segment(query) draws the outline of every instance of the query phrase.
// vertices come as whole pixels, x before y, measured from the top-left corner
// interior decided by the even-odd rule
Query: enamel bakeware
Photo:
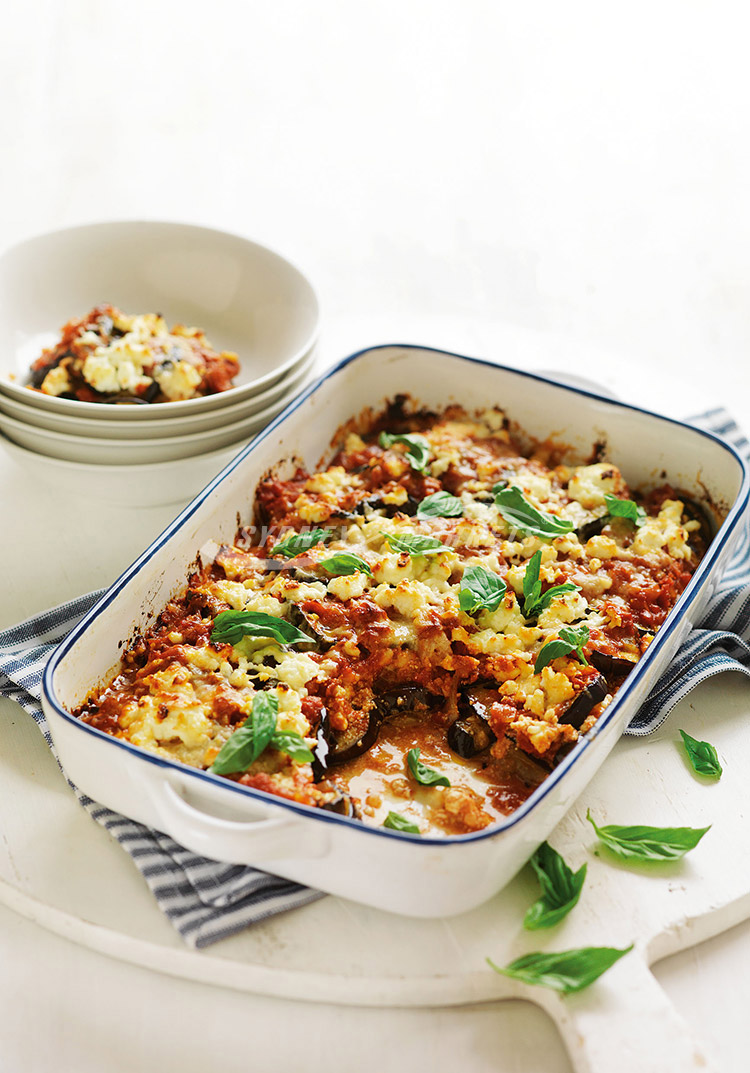
[[[695,428],[532,375],[482,361],[419,347],[387,346],[363,351],[346,359],[301,394],[252,444],[240,453],[123,574],[53,655],[44,674],[43,705],[67,777],[96,801],[166,833],[197,854],[256,866],[305,884],[387,910],[418,916],[448,916],[480,905],[505,885],[570,807],[603,761],[700,615],[716,587],[740,533],[740,520],[748,508],[749,479],[744,463],[729,445]],[[421,404],[438,409],[456,401],[470,409],[499,405],[530,434],[544,439],[551,434],[583,459],[600,440],[635,488],[668,480],[695,497],[721,505],[724,519],[702,563],[660,632],[597,725],[516,812],[483,832],[453,837],[416,836],[388,831],[280,799],[150,754],[83,724],[67,713],[116,668],[123,641],[149,626],[169,598],[179,592],[203,545],[232,540],[238,525],[251,523],[254,492],[259,478],[273,465],[284,477],[300,461],[313,468],[327,455],[334,430],[368,406],[377,408],[398,393],[407,393]]]

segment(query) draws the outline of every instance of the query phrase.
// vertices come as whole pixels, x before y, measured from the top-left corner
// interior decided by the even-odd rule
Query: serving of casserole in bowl
[[[731,552],[748,496],[748,478],[742,460],[724,442],[689,426],[501,366],[423,348],[390,346],[354,354],[313,385],[232,462],[118,581],[55,653],[45,674],[43,703],[64,768],[73,782],[97,801],[157,828],[204,856],[264,867],[279,875],[386,909],[423,916],[448,915],[478,906],[506,883],[556,824],[601,763],[706,605]]]

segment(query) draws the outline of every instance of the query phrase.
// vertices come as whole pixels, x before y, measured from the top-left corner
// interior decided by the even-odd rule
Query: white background
[[[4,12],[0,38],[0,246],[49,228],[101,218],[144,217],[188,220],[244,232],[290,256],[313,278],[323,303],[327,357],[385,341],[423,342],[503,359],[496,341],[516,337],[530,363],[590,376],[635,401],[680,415],[723,402],[750,428],[750,69],[743,7],[726,3],[527,3],[304,0],[180,3],[138,0],[30,0]],[[568,1069],[560,1041],[542,1014],[518,1004],[442,1013],[329,1012],[328,1048],[299,1045],[324,1021],[320,1010],[178,984],[86,953],[1,910],[3,1011],[0,1015],[0,1069],[204,1069],[229,1040],[236,1059],[238,1020],[246,1018],[247,1054],[269,1024],[298,1026],[276,1042],[281,1069],[352,1063],[360,1031],[363,1069],[415,1067],[423,1045],[444,1058],[443,1069],[522,1071]],[[164,513],[103,511],[83,500],[61,516],[43,552],[40,529],[49,523],[49,499],[4,462],[2,557],[8,575],[3,624],[111,580],[169,519]],[[750,927],[745,926],[662,965],[657,974],[690,1021],[706,1020],[702,1036],[729,1071],[747,1068],[746,991],[725,988],[750,955]],[[90,1035],[65,1032],[66,1010],[75,994],[92,1003]],[[110,1046],[113,1012],[120,1004],[139,1025]],[[177,1031],[176,996],[194,1016]],[[348,1050],[337,1054],[336,1023]]]

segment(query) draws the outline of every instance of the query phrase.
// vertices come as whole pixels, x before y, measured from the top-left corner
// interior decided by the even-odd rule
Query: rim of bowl
[[[209,461],[240,450],[247,442],[245,438],[211,451],[169,460],[145,463],[107,464],[86,463],[62,459],[37,453],[10,440],[0,432],[0,445],[12,455],[17,454],[24,460],[28,459],[32,464],[47,465],[84,474],[136,474],[153,475],[155,469],[164,472],[184,466],[186,462]]]

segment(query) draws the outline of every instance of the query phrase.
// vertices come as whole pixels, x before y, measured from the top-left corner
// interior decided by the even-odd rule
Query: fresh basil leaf
[[[428,473],[427,465],[431,451],[430,444],[426,438],[418,434],[391,434],[384,431],[380,433],[379,442],[382,447],[388,448],[395,444],[405,445],[407,458],[411,467],[424,475]]]
[[[541,561],[541,551],[537,551],[529,561],[523,579],[524,615],[527,618],[537,617],[543,610],[549,607],[554,598],[568,592],[580,591],[578,586],[570,582],[566,582],[549,588],[546,592],[542,594],[539,576]]]
[[[417,747],[410,749],[407,755],[407,762],[409,769],[416,781],[425,786],[444,786],[448,787],[451,785],[449,779],[434,769],[422,763],[419,758],[421,750]]]
[[[276,544],[273,549],[273,556],[280,555],[290,559],[301,553],[309,550],[317,544],[331,539],[334,534],[332,530],[317,528],[305,533],[295,533]]]
[[[294,731],[278,731],[273,734],[270,744],[276,749],[289,755],[296,763],[306,763],[313,761],[313,754],[303,737]]]
[[[540,650],[537,656],[534,667],[534,674],[538,673],[548,664],[558,657],[575,652],[582,663],[588,666],[588,662],[583,651],[583,647],[589,639],[589,628],[585,625],[578,627],[562,627],[559,631],[559,638],[547,642]]]
[[[304,642],[314,644],[314,639],[302,632],[285,620],[266,613],[230,610],[218,613],[212,623],[211,640],[215,642],[223,642],[235,645],[246,635],[253,637],[269,638],[284,646],[298,644]]]
[[[223,775],[235,773],[246,770],[261,754],[271,742],[275,734],[278,711],[278,695],[270,692],[263,692],[254,695],[251,715],[231,736],[223,745],[210,769],[214,773]]]
[[[587,817],[601,842],[620,859],[627,861],[661,861],[676,860],[695,847],[710,828],[698,829],[686,827],[676,828],[666,828],[643,826],[628,826],[610,825],[599,827],[587,811]]]
[[[507,590],[505,581],[486,568],[480,565],[475,565],[467,568],[464,572],[461,582],[459,593],[459,605],[461,610],[468,614],[476,614],[479,610],[495,611],[499,606]]]
[[[417,517],[458,517],[464,514],[464,506],[461,500],[443,489],[423,499],[417,509]]]
[[[420,834],[420,830],[418,826],[404,817],[404,816],[394,811],[389,811],[388,815],[385,820],[383,826],[387,828],[403,832]]]
[[[610,517],[620,517],[628,520],[638,527],[643,525],[647,519],[647,515],[644,509],[630,499],[622,499],[610,494],[605,494],[605,503]]]
[[[680,733],[691,765],[696,773],[712,778],[719,779],[723,772],[715,747],[706,741],[699,741],[680,729]]]
[[[408,536],[401,536],[386,532],[385,538],[393,550],[405,552],[412,556],[435,554],[451,550],[437,538],[417,534]]]
[[[329,558],[321,561],[319,565],[321,566],[329,573],[336,576],[348,576],[357,572],[361,572],[371,576],[372,571],[368,563],[360,557],[355,554],[346,552],[337,553]]]
[[[541,898],[530,907],[524,918],[524,928],[531,930],[553,926],[563,919],[578,902],[587,871],[586,863],[574,874],[564,860],[548,843],[544,842],[537,850],[530,861],[539,881],[542,892]]]
[[[572,521],[538,510],[525,498],[520,488],[514,485],[507,487],[495,485],[493,489],[496,504],[500,513],[511,526],[522,532],[549,540],[575,529]]]
[[[587,947],[552,953],[530,953],[515,960],[503,968],[496,965],[488,958],[489,965],[497,972],[528,984],[545,986],[565,994],[577,992],[589,986],[622,957],[634,948],[633,944],[623,949],[604,947]]]

